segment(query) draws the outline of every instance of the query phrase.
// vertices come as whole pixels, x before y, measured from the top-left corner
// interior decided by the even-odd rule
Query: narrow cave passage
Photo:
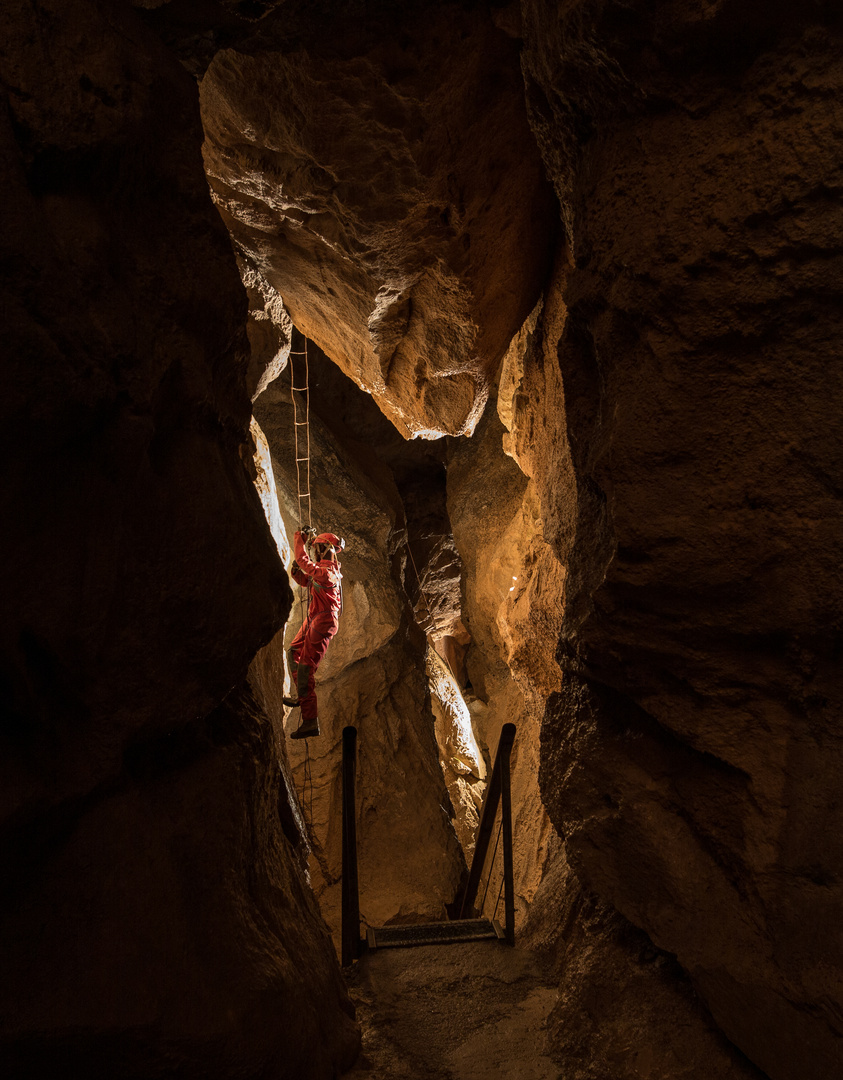
[[[305,339],[312,342],[310,488],[319,525],[344,537],[345,613],[320,671],[320,710],[327,735],[320,744],[287,747],[318,838],[310,859],[314,892],[335,935],[339,924],[339,809],[335,753],[342,725],[353,722],[360,732],[361,911],[367,924],[442,918],[471,854],[490,756],[503,724],[517,718],[521,733],[513,761],[516,847],[516,911],[522,924],[550,856],[554,833],[538,792],[538,731],[545,696],[560,684],[554,654],[562,606],[552,589],[565,575],[552,549],[541,537],[539,493],[509,442],[539,295],[552,265],[558,209],[523,107],[517,33],[470,8],[406,13],[416,31],[389,39],[341,20],[357,41],[329,47],[318,78],[307,57],[321,42],[280,35],[268,48],[222,49],[203,71],[200,84],[205,166],[215,204],[230,233],[250,302],[251,388],[255,418],[268,441],[288,547],[297,516],[289,382],[276,377]],[[261,699],[279,723],[284,642],[279,637],[252,667],[275,671],[276,684],[261,687]],[[472,132],[495,118],[501,138],[467,147],[442,143],[442,133],[460,116]],[[540,574],[548,592],[537,633],[531,593]]]
[[[339,951],[341,870],[338,747],[343,726],[351,723],[360,733],[358,846],[362,927],[443,920],[473,849],[488,765],[517,693],[498,625],[485,615],[512,604],[513,556],[486,568],[483,583],[465,582],[448,507],[455,507],[472,566],[509,531],[522,528],[525,478],[502,450],[503,427],[496,416],[486,443],[484,469],[486,495],[480,506],[460,488],[463,438],[407,442],[358,388],[312,345],[308,346],[311,431],[310,487],[315,521],[347,539],[342,558],[347,604],[319,678],[321,737],[305,746],[285,743],[310,843],[310,881]],[[363,1030],[364,1052],[352,1075],[385,1077],[407,1075],[450,1076],[448,1061],[454,1060],[460,1076],[493,1075],[495,1067],[551,1078],[558,1067],[545,1052],[545,1030],[557,993],[546,964],[524,952],[488,944],[427,947],[364,957],[347,976]],[[280,507],[281,550],[289,561],[289,541],[299,513],[290,379],[286,371],[254,399],[257,439],[266,441],[273,486],[272,507]],[[521,740],[513,765],[518,925],[522,925],[543,871],[542,851],[548,828],[536,787],[529,716],[521,704]],[[278,706],[284,687],[283,647],[299,624],[295,607],[289,627],[256,658],[250,679],[283,733],[285,718]],[[487,915],[501,918],[502,862],[496,845],[483,892]],[[474,646],[465,622],[474,627],[491,656]],[[395,641],[407,633],[407,645],[394,657]],[[409,738],[413,741],[396,761],[395,749]],[[394,703],[398,686],[405,692],[398,707]],[[292,332],[293,348],[301,345],[301,334]],[[429,768],[436,754],[441,772]],[[287,715],[287,733],[297,722]],[[408,685],[420,696],[409,700]]]
[[[843,11],[838,3],[665,0],[6,0],[0,18],[0,287],[4,353],[0,371],[0,546],[0,1075],[18,1080],[334,1080],[340,1075],[464,1080],[504,1071],[579,1080],[824,1080],[843,1075],[843,952],[841,454]],[[359,820],[364,917],[374,924],[440,916],[462,873],[486,757],[504,720],[518,723],[515,777],[518,950],[494,954],[482,979],[474,952],[397,957],[344,976],[331,939],[339,901],[338,731],[349,720],[360,727]],[[284,634],[294,628],[288,535],[300,517],[291,480],[288,348],[299,333],[321,351],[312,434],[321,514],[348,539],[345,625],[318,674],[327,732],[311,746],[313,805],[295,793],[304,749],[286,738]],[[429,624],[460,685],[461,704],[428,646]],[[303,803],[319,840],[309,849]]]
[[[737,429],[751,461],[766,457],[765,436],[741,419],[754,411],[766,377],[756,344],[764,336],[739,298],[732,310],[736,339],[711,316],[728,296],[751,295],[753,287],[705,241],[709,208],[738,183],[715,149],[740,116],[757,109],[752,91],[719,97],[711,129],[688,141],[687,91],[673,59],[637,66],[662,33],[660,15],[634,29],[607,11],[593,18],[612,45],[591,54],[590,30],[551,5],[425,5],[393,24],[391,15],[328,46],[309,37],[217,52],[201,78],[205,160],[212,192],[256,295],[255,316],[282,300],[295,324],[368,393],[402,436],[429,442],[427,468],[406,466],[391,512],[369,487],[372,514],[388,547],[389,526],[404,514],[411,552],[437,536],[446,540],[421,572],[447,561],[451,536],[463,570],[459,615],[444,651],[458,664],[462,638],[472,724],[482,752],[504,718],[518,717],[518,914],[522,927],[550,950],[588,955],[598,982],[615,965],[624,1001],[646,1001],[648,1029],[659,1010],[688,1020],[694,1070],[712,1059],[725,1074],[755,1075],[720,1032],[773,1074],[780,1069],[769,987],[780,985],[775,963],[758,989],[740,957],[759,954],[764,938],[742,915],[744,877],[759,880],[783,833],[752,799],[763,729],[790,740],[767,675],[756,670],[758,696],[744,709],[744,650],[732,599],[753,627],[778,625],[763,599],[779,580],[767,553],[781,549],[771,517],[757,542],[745,515],[768,504],[733,488],[743,457],[725,454]],[[462,860],[480,769],[446,751],[445,778],[452,805],[464,808],[460,847],[443,839],[430,766],[424,793],[407,785],[400,738],[384,744],[381,768],[364,759],[360,835],[393,840],[417,859],[361,867],[363,880],[388,880],[392,896],[366,897],[367,919],[435,917]],[[385,585],[381,604],[359,595],[370,640],[384,645],[355,662],[354,706],[386,725],[400,687],[402,717],[425,692],[423,680],[409,687],[412,647],[393,668],[396,639],[380,615],[400,598]],[[804,28],[781,24],[776,31],[739,33],[741,61],[778,101],[791,91],[768,85],[776,49],[787,55]],[[775,219],[724,209],[721,232],[756,253],[788,250],[788,239],[756,238],[756,223]],[[757,925],[787,927],[788,899],[762,889]],[[801,522],[831,511],[806,475],[799,476]],[[652,1068],[671,1074],[686,1053],[671,1033]],[[816,30],[814,60],[835,86],[827,30]],[[678,56],[695,35],[674,11],[665,20]],[[663,116],[645,107],[626,125],[625,82],[634,101],[672,101]],[[444,516],[426,523],[444,492],[425,489],[427,473],[445,472]],[[732,339],[752,376],[738,387],[730,377]],[[692,62],[712,65],[690,94],[703,95],[718,48],[710,42]],[[815,1033],[826,1063],[834,1058],[823,1011]],[[315,889],[327,899],[337,882],[327,858]],[[590,974],[573,977],[572,1003],[590,995]],[[425,811],[408,847],[406,806]],[[764,116],[771,145],[781,137],[772,110]],[[787,995],[801,1001],[800,976],[792,968]],[[705,459],[696,487],[682,464]],[[569,930],[565,943],[530,908]],[[815,181],[830,165],[814,143]],[[433,760],[417,731],[414,761]],[[713,597],[720,634],[705,629]],[[695,239],[682,239],[685,219],[697,221]],[[735,950],[714,945],[722,925]],[[803,1010],[788,1005],[789,1020],[799,1028]],[[792,612],[798,625],[806,608],[794,596]],[[806,177],[791,207],[812,190]],[[708,192],[691,205],[687,191]]]
[[[296,782],[303,792],[308,771],[307,810],[313,817],[312,883],[335,937],[339,929],[338,747],[342,726],[356,725],[361,733],[360,793],[361,905],[364,925],[444,918],[466,860],[471,858],[487,769],[503,723],[509,718],[514,689],[496,626],[488,624],[474,584],[465,585],[448,512],[449,503],[458,507],[464,534],[477,533],[470,499],[447,489],[447,478],[462,440],[405,441],[366,395],[310,344],[311,487],[315,520],[346,538],[342,555],[345,603],[341,626],[320,669],[319,694],[323,742],[287,748]],[[278,545],[289,563],[290,539],[299,515],[289,371],[256,396],[253,413],[268,446],[283,534]],[[541,828],[522,813],[524,805],[538,800],[534,776],[523,766],[535,756],[527,726],[514,763],[518,849],[518,908],[520,921],[540,876]],[[285,691],[283,653],[302,616],[295,608],[287,628],[259,657],[252,677],[277,711]],[[485,531],[499,517],[498,531],[509,527],[521,504],[511,502],[509,487],[493,482],[502,498],[484,507]],[[509,602],[509,561],[499,569],[485,606]],[[491,657],[473,645],[463,620],[463,596],[472,597],[472,622]],[[501,451],[496,465],[508,475],[519,472]],[[400,838],[402,827],[416,838],[410,848],[402,852]],[[394,749],[410,737],[408,756],[396,759]],[[430,771],[432,756],[437,754],[441,773]],[[492,894],[496,896],[501,866],[497,866]],[[390,880],[402,886],[390,895]],[[454,848],[454,830],[462,848]]]
[[[609,767],[594,790],[590,778],[604,754],[614,760],[614,729],[632,727],[646,746],[645,764],[623,750],[616,766],[634,809],[670,777],[655,804],[682,805],[672,786],[703,767],[663,708],[651,706],[649,681],[676,687],[673,674],[650,676],[645,645],[640,687],[631,690],[624,659],[615,649],[612,614],[629,611],[625,562],[638,548],[618,543],[616,493],[626,474],[607,450],[614,424],[642,386],[611,399],[610,374],[623,368],[623,342],[636,340],[634,301],[625,301],[601,324],[606,295],[587,281],[588,242],[572,257],[575,217],[595,214],[601,197],[582,189],[575,204],[560,176],[559,147],[543,133],[548,111],[539,46],[529,62],[516,56],[527,11],[491,18],[464,7],[458,35],[439,36],[439,8],[423,36],[409,14],[410,36],[369,35],[320,57],[318,78],[307,50],[218,52],[201,83],[206,166],[215,201],[235,243],[257,321],[283,302],[297,326],[370,395],[407,444],[390,433],[378,467],[367,457],[380,441],[361,421],[360,400],[322,415],[326,455],[344,416],[343,441],[367,447],[331,457],[346,474],[338,501],[348,513],[351,490],[363,490],[391,557],[400,561],[400,520],[419,576],[437,581],[436,615],[451,623],[441,648],[470,689],[467,707],[481,755],[505,718],[519,717],[516,770],[518,917],[527,937],[556,953],[566,947],[544,921],[564,922],[581,949],[599,925],[602,965],[610,955],[633,986],[644,955],[658,958],[642,985],[652,1015],[666,999],[673,1014],[688,1017],[696,1043],[731,1069],[732,1057],[704,1009],[695,1010],[686,974],[671,961],[696,935],[678,936],[647,913],[648,881],[663,874],[657,854],[638,885],[606,817],[616,813],[638,841]],[[437,916],[470,843],[482,769],[476,749],[440,738],[448,717],[439,699],[436,724],[451,813],[436,815],[444,800],[428,733],[412,731],[407,762],[393,755],[407,734],[384,741],[361,765],[362,879],[380,884],[363,898],[364,918],[379,923]],[[394,621],[382,616],[403,606],[407,570],[372,603],[373,566],[357,567],[360,625],[372,651],[353,657],[351,694],[335,652],[332,708],[379,718],[378,738],[426,693],[411,643],[396,665]],[[326,840],[312,879],[329,923],[336,927],[337,793],[325,761],[316,760],[316,799]],[[442,133],[458,116],[466,141],[477,131],[476,100],[483,99],[483,124],[497,121],[497,139],[474,138],[466,156]],[[254,407],[277,434],[281,392],[273,383]],[[447,570],[458,552],[461,582],[459,606]],[[728,754],[720,746],[730,790],[742,787]],[[593,600],[615,569],[618,591]],[[622,914],[645,936],[643,943],[613,919]],[[630,460],[656,461],[631,440]],[[383,854],[398,834],[401,854],[396,862]],[[657,493],[641,504],[660,519]],[[461,849],[444,823],[453,811]],[[664,1061],[683,1056],[668,1038]],[[421,828],[406,832],[408,805]],[[589,889],[608,878],[596,903]],[[558,243],[558,214],[569,233]],[[556,180],[555,193],[544,182],[547,168]],[[658,824],[649,843],[658,852]]]

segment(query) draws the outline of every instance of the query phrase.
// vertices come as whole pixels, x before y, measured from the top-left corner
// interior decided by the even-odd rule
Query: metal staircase
[[[349,726],[343,730],[342,875],[342,963],[346,967],[359,957],[362,947],[371,949],[490,940],[503,941],[514,946],[514,882],[511,807],[510,756],[515,736],[515,724],[507,723],[502,728],[492,772],[483,801],[473,859],[465,884],[450,909],[460,914],[450,921],[368,928],[364,940],[360,936],[355,805],[357,730]],[[475,906],[499,805],[501,810],[498,840],[503,840],[504,927],[495,918],[485,919]],[[496,841],[492,864],[499,846]]]

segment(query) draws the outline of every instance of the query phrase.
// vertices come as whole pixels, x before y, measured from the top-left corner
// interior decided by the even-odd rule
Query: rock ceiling
[[[216,202],[244,260],[281,295],[296,325],[362,387],[405,435],[430,438],[474,430],[504,351],[537,299],[550,258],[557,217],[554,201],[524,109],[518,42],[497,27],[483,11],[444,8],[408,19],[397,37],[345,43],[342,53],[315,40],[306,48],[244,55],[232,49],[217,53],[201,83],[206,167]]]

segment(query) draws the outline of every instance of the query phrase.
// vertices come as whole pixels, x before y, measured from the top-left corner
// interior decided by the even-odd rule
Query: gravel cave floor
[[[557,990],[536,954],[494,942],[381,949],[367,953],[345,974],[363,1036],[361,1055],[352,1070],[342,1075],[350,1080],[561,1080],[562,1071],[547,1045],[547,1019],[557,999]]]

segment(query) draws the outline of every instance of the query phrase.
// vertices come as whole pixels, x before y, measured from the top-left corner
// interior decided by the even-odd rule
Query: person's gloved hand
[[[300,532],[306,543],[311,542],[313,538],[317,535],[316,530],[312,527],[303,525],[300,530]]]
[[[295,573],[299,571],[300,569],[296,560],[293,560],[291,567],[291,573],[295,574]]]

